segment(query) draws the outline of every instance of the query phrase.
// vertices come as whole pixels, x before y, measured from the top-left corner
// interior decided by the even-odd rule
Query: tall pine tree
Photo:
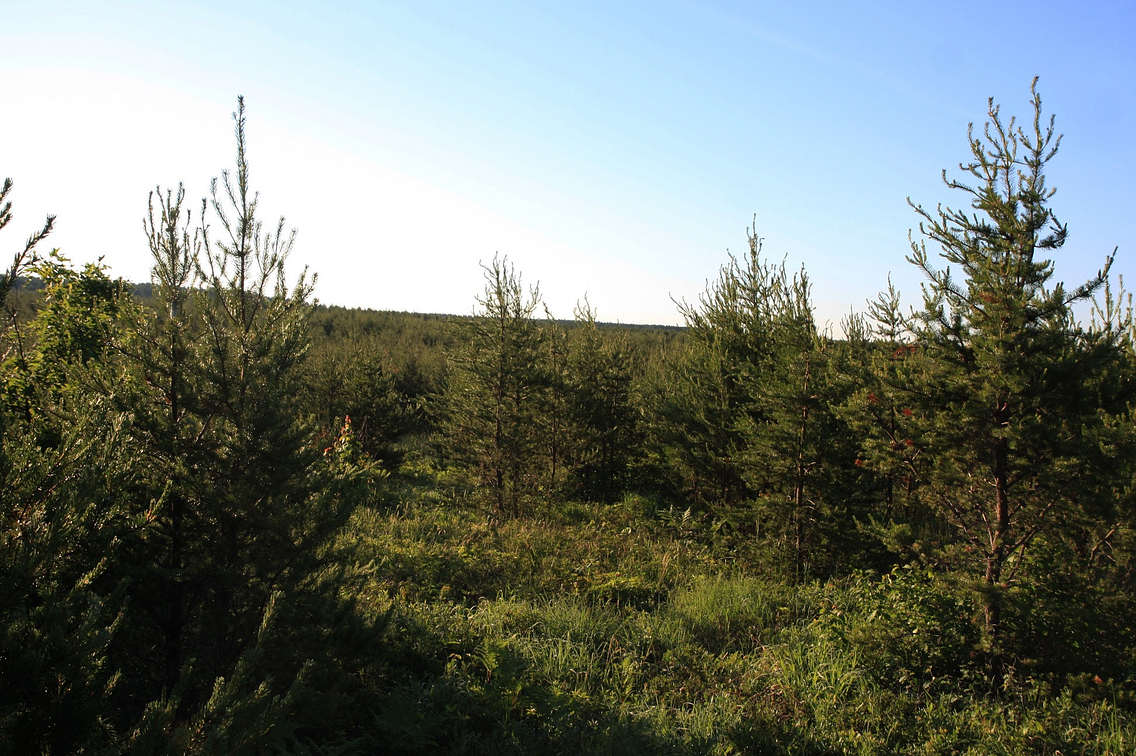
[[[305,632],[304,608],[316,600],[311,578],[324,566],[323,551],[348,514],[352,502],[344,494],[344,477],[325,464],[311,426],[298,409],[304,356],[308,345],[310,283],[303,274],[289,288],[284,269],[295,235],[284,231],[284,218],[266,231],[258,217],[258,196],[250,188],[243,99],[234,115],[237,155],[235,171],[221,173],[195,222],[184,205],[183,191],[159,193],[145,224],[154,261],[154,310],[139,304],[122,345],[122,379],[105,387],[132,416],[139,484],[134,494],[138,510],[147,512],[151,525],[135,534],[121,568],[128,579],[134,612],[121,637],[123,661],[137,706],[161,696],[180,698],[173,721],[179,721],[208,700],[218,679],[231,680],[239,668],[247,681],[257,679],[246,663],[263,639],[262,621],[272,605],[289,633]],[[275,658],[278,686],[295,677],[304,659]],[[308,653],[295,644],[288,653]]]
[[[982,588],[985,623],[995,662],[1002,621],[1002,594],[1038,538],[1057,537],[1065,526],[1096,506],[1106,490],[1097,431],[1103,408],[1092,385],[1111,359],[1107,349],[1091,348],[1070,307],[1088,298],[1104,283],[1111,257],[1097,276],[1070,291],[1054,283],[1051,256],[1063,247],[1069,235],[1048,204],[1055,191],[1046,184],[1045,169],[1060,145],[1052,119],[1045,120],[1034,80],[1031,121],[1005,120],[991,98],[987,124],[980,134],[968,131],[971,160],[960,165],[964,178],[944,178],[945,185],[969,198],[969,208],[927,210],[915,203],[921,234],[938,247],[948,267],[935,268],[924,241],[913,241],[910,261],[926,275],[923,304],[909,324],[910,342],[895,349],[891,371],[902,413],[901,422],[888,428],[878,424],[873,456],[903,456],[909,473],[917,476],[922,499],[955,529],[975,563]],[[898,427],[903,433],[886,438]]]

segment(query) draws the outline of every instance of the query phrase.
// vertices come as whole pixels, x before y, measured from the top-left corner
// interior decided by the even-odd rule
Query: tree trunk
[[[987,555],[985,576],[984,611],[985,627],[991,646],[990,667],[993,674],[1001,674],[1001,664],[999,646],[1002,616],[1000,581],[1006,558],[1006,543],[1010,526],[1008,488],[1009,466],[1009,451],[1006,439],[998,439],[995,443],[994,477],[995,493],[995,504],[991,526],[989,550]]]

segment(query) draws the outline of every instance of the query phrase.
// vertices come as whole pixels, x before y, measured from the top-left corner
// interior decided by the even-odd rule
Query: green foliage
[[[117,301],[122,295],[122,283],[111,280],[102,264],[88,264],[79,272],[72,270],[67,259],[54,249],[46,259],[38,261],[30,270],[44,283],[45,301],[39,311],[36,323],[38,353],[36,363],[43,378],[57,384],[63,378],[51,375],[50,371],[68,363],[77,362],[83,363],[104,356],[112,333],[112,325],[117,314]]]
[[[0,281],[1,301],[23,271],[37,271],[35,299],[7,305],[0,442],[0,753],[1127,754],[1136,742],[1133,613],[1136,332],[1130,298],[1099,277],[1071,293],[1049,283],[1053,268],[1039,257],[1064,243],[1041,173],[1057,143],[1036,99],[1032,133],[992,118],[969,163],[971,210],[923,212],[924,230],[961,276],[933,268],[921,243],[911,257],[928,275],[921,312],[906,317],[894,288],[845,324],[844,342],[815,329],[807,276],[765,261],[757,236],[685,314],[686,330],[601,325],[585,303],[573,324],[535,317],[541,300],[502,258],[485,267],[487,285],[473,319],[311,307],[307,274],[290,284],[284,269],[294,240],[281,221],[265,231],[249,181],[242,101],[236,114],[237,162],[193,215],[180,189],[153,194],[146,223],[154,280],[131,295],[98,264],[75,272],[59,254],[35,261],[35,234]],[[1090,325],[1075,322],[1069,305],[1099,295]],[[8,182],[0,192],[0,228],[9,222]]]
[[[447,395],[445,432],[451,449],[477,486],[483,487],[495,513],[510,516],[519,515],[530,505],[542,482],[539,473],[545,450],[538,419],[546,401],[550,377],[542,357],[547,336],[533,317],[541,299],[535,287],[526,296],[520,279],[507,261],[496,257],[485,269],[486,290],[478,302],[482,312],[463,326],[469,330],[463,347],[450,358],[452,369]]]
[[[35,247],[53,230],[55,216],[48,215],[43,227],[37,232],[30,235],[22,248],[18,248],[8,269],[0,272],[0,306],[5,305],[8,297],[24,270],[37,260]],[[11,178],[5,178],[0,190],[0,230],[4,229],[12,220],[12,203],[9,198],[13,185]]]
[[[297,677],[285,692],[274,693],[268,681],[256,682],[256,669],[262,662],[266,638],[271,633],[275,611],[274,601],[269,601],[255,643],[245,650],[227,678],[217,678],[208,697],[191,716],[185,716],[180,698],[181,691],[177,689],[149,705],[140,720],[120,743],[124,752],[134,754],[257,754],[271,751],[285,752],[299,745],[295,736],[294,709],[303,687],[303,674]]]
[[[954,528],[973,564],[984,582],[985,627],[993,640],[999,635],[1002,588],[1015,578],[1023,558],[1040,535],[1060,533],[1085,513],[1107,510],[1112,491],[1105,459],[1100,455],[1099,422],[1110,410],[1093,384],[1118,351],[1109,344],[1089,339],[1073,320],[1070,304],[1090,297],[1104,282],[1110,260],[1096,277],[1069,293],[1059,284],[1049,288],[1054,266],[1038,255],[1060,249],[1068,235],[1047,204],[1053,193],[1045,184],[1044,169],[1060,144],[1051,122],[1043,126],[1040,99],[1034,89],[1032,124],[1028,130],[1003,120],[992,102],[983,136],[970,135],[972,162],[960,166],[976,184],[944,178],[946,185],[970,196],[970,210],[939,209],[935,214],[913,205],[922,219],[920,229],[962,273],[963,279],[933,267],[923,242],[913,242],[911,260],[927,277],[922,308],[911,321],[899,319],[894,299],[883,300],[877,309],[885,337],[897,341],[901,330],[910,342],[898,345],[879,370],[890,390],[884,399],[869,391],[859,401],[875,418],[866,448],[868,458],[890,476],[901,467],[917,483],[921,500]]]
[[[289,289],[283,269],[293,242],[280,221],[272,232],[263,232],[249,186],[243,105],[236,114],[237,167],[216,183],[195,231],[181,189],[153,197],[146,227],[155,264],[152,305],[135,304],[126,314],[129,324],[118,348],[121,358],[103,374],[101,386],[132,418],[130,449],[137,482],[128,490],[134,512],[146,513],[147,526],[129,534],[111,572],[126,581],[131,608],[111,649],[126,681],[120,694],[118,727],[132,729],[136,743],[178,742],[187,752],[258,752],[303,721],[319,728],[324,711],[298,683],[310,659],[327,655],[320,644],[331,644],[351,665],[350,634],[327,632],[322,624],[351,613],[351,562],[330,570],[326,560],[344,557],[332,548],[333,540],[373,474],[348,432],[340,434],[326,460],[300,408],[305,353],[310,335],[307,298],[311,288],[304,275]],[[332,664],[321,669],[322,696],[342,687],[344,672]],[[264,624],[274,611],[289,620],[269,635]],[[207,214],[219,222],[221,238],[212,237],[204,221]]]
[[[802,578],[811,571],[830,571],[858,546],[846,535],[855,531],[856,497],[855,439],[832,408],[842,402],[847,391],[833,368],[834,343],[814,328],[806,274],[790,275],[783,264],[776,266],[762,260],[760,238],[751,233],[748,253],[742,262],[732,258],[696,306],[683,307],[689,330],[687,353],[656,380],[653,429],[661,456],[684,474],[692,494],[736,527],[749,527],[775,544],[786,573]]]
[[[1024,568],[1030,577],[1009,588],[1005,597],[1005,631],[1008,650],[1021,674],[1030,674],[1059,680],[1080,678],[1099,681],[1090,687],[1103,694],[1110,689],[1101,687],[1104,683],[1135,679],[1136,665],[1132,640],[1136,635],[1134,597],[1129,590],[1118,590],[1114,582],[1082,568],[1075,557],[1067,553],[1068,545],[1061,542],[1041,539],[1035,544]]]
[[[876,685],[917,695],[945,686],[966,685],[969,679],[980,680],[979,634],[973,621],[978,611],[974,595],[944,581],[932,573],[906,566],[880,578],[864,575],[857,576],[843,599],[825,606],[821,623],[829,636],[850,644],[855,649],[859,665],[870,674]]]
[[[50,450],[37,445],[35,428],[7,429],[0,452],[0,508],[4,518],[0,538],[0,697],[0,753],[73,752],[105,742],[105,719],[118,676],[109,660],[108,648],[123,612],[121,587],[108,577],[108,567],[120,552],[120,536],[144,524],[127,518],[118,492],[130,482],[124,473],[121,419],[106,410],[105,403],[94,402],[74,408],[79,416]]]
[[[573,594],[603,603],[637,606],[651,605],[694,570],[702,570],[700,546],[672,541],[667,523],[644,521],[619,507],[582,504],[554,520],[511,519],[501,522],[488,521],[480,507],[461,507],[450,501],[405,503],[396,513],[362,509],[352,517],[353,549],[362,561],[375,563],[374,589],[416,601],[444,600],[468,604],[506,594],[535,600],[549,594]]]
[[[42,301],[28,335],[16,331],[10,352],[4,363],[5,383],[3,387],[4,402],[12,416],[30,419],[41,400],[35,394],[45,392],[56,397],[67,386],[69,368],[104,358],[112,338],[123,293],[123,282],[110,279],[103,264],[88,264],[80,271],[75,271],[64,256],[54,249],[47,258],[38,260],[28,267],[42,283]]]
[[[716,576],[698,580],[672,593],[668,601],[669,612],[679,618],[697,642],[713,653],[735,652],[750,653],[775,641],[777,632],[810,612],[808,591],[756,578],[726,578]]]
[[[713,300],[717,293],[713,288],[706,293],[706,317],[688,323],[688,336],[681,351],[671,351],[654,364],[645,381],[645,403],[650,412],[650,429],[656,469],[676,477],[674,487],[701,506],[713,510],[721,510],[737,504],[750,494],[736,458],[744,443],[737,425],[746,404],[744,392],[738,382],[738,363],[730,351],[736,334],[708,319],[717,314],[730,312],[724,307],[714,307]]]
[[[29,384],[28,350],[33,353],[37,377],[54,376],[52,389],[61,389],[65,364],[96,356],[104,342],[84,329],[93,323],[102,324],[98,305],[88,312],[77,306],[88,292],[81,283],[73,290],[77,278],[57,255],[43,270],[59,273],[47,305],[51,326],[40,329],[42,337],[34,348],[17,331],[14,310],[0,335],[6,349],[0,373],[6,388],[4,405],[0,407],[0,753],[71,752],[106,743],[104,719],[117,676],[108,661],[108,647],[122,611],[121,589],[106,577],[108,562],[116,555],[119,535],[138,524],[127,521],[118,492],[130,480],[123,470],[122,419],[107,409],[106,403],[69,392],[34,393]],[[51,231],[53,218],[49,217],[42,230],[29,238],[0,279],[0,305],[4,304],[21,272],[36,263],[35,246]],[[0,230],[11,220],[10,179],[0,188]],[[48,413],[67,415],[69,422],[60,424],[47,419]],[[89,277],[102,281],[100,268],[88,268]],[[70,394],[66,405],[61,404],[62,393]]]
[[[847,399],[841,410],[860,441],[861,453],[854,462],[877,478],[882,500],[877,516],[884,522],[900,523],[899,528],[908,531],[918,529],[919,537],[907,538],[908,544],[931,537],[936,521],[934,510],[922,505],[918,489],[927,463],[927,456],[915,443],[914,412],[910,398],[903,389],[917,377],[920,363],[909,359],[915,350],[907,321],[901,310],[900,294],[889,281],[888,290],[874,302],[869,302],[868,314],[871,324],[860,318],[850,320],[850,346],[855,356],[846,369],[859,390]],[[884,541],[894,541],[894,534],[884,536]]]
[[[576,313],[578,327],[571,331],[567,364],[566,398],[571,422],[572,472],[579,491],[592,500],[611,502],[620,497],[630,484],[630,471],[640,446],[639,414],[633,400],[632,383],[636,370],[635,357],[625,338],[616,333],[601,330],[597,325],[594,311],[585,303]]]
[[[978,624],[981,603],[966,585],[916,569],[900,569],[882,578],[865,574],[837,583],[792,585],[748,576],[752,564],[732,564],[743,575],[686,576],[713,563],[711,553],[688,552],[672,565],[680,577],[663,589],[665,600],[642,605],[600,600],[589,590],[570,595],[554,588],[560,562],[550,547],[580,562],[591,560],[604,533],[585,519],[575,522],[513,521],[469,538],[470,523],[448,503],[422,504],[400,515],[356,521],[380,538],[378,551],[392,556],[374,575],[406,576],[380,590],[378,601],[395,613],[386,647],[386,689],[370,736],[395,752],[622,753],[1033,753],[1076,752],[1121,754],[1132,739],[1134,724],[1123,703],[1105,695],[1090,696],[1019,675],[993,688],[986,676]],[[473,600],[455,590],[431,591],[411,577],[428,564],[457,566],[463,560],[471,569],[483,564],[498,593]],[[656,544],[619,565],[624,576],[655,582],[651,556],[666,546],[665,530],[658,531]],[[499,554],[538,552],[510,569],[478,544],[492,536]],[[628,520],[633,532],[661,526],[642,513]],[[403,562],[416,546],[424,551],[414,567]]]
[[[413,428],[414,419],[406,397],[398,389],[396,380],[388,372],[373,343],[356,341],[348,346],[323,344],[314,347],[305,362],[305,373],[301,386],[303,406],[314,413],[322,437],[333,438],[346,418],[350,419],[354,436],[361,452],[388,470],[396,468],[402,462],[403,452],[399,445],[400,439]]]

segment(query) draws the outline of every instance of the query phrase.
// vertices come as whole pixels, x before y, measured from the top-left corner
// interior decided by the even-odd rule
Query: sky
[[[142,224],[150,190],[183,186],[196,204],[236,155],[231,118],[239,94],[246,97],[250,175],[267,226],[282,214],[299,231],[289,270],[317,272],[316,296],[323,303],[379,309],[470,314],[484,286],[482,265],[504,255],[559,319],[586,297],[604,322],[681,324],[677,302],[694,302],[731,255],[745,252],[749,228],[762,238],[765,258],[809,273],[817,322],[834,324],[886,288],[889,275],[909,304],[918,304],[921,275],[905,259],[919,220],[908,204],[965,206],[966,198],[942,184],[968,156],[967,124],[982,128],[990,96],[1009,114],[1028,118],[1032,78],[1065,140],[1048,170],[1053,207],[1071,235],[1056,259],[1057,278],[1074,285],[1090,277],[1116,248],[1115,272],[1136,281],[1136,2],[693,2],[680,0],[580,2],[167,2],[6,0],[0,8],[0,176],[12,176],[14,220],[0,237],[0,255],[6,260],[49,212],[58,218],[49,244],[78,263],[102,259],[113,275],[145,282],[151,263]]]

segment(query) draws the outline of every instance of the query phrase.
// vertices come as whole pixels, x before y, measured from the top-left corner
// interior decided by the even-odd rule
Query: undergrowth
[[[915,565],[884,574],[860,573],[836,580],[789,584],[743,554],[716,546],[712,526],[654,510],[634,497],[618,505],[575,505],[521,519],[498,519],[439,492],[408,497],[406,488],[398,505],[359,510],[345,539],[370,566],[369,601],[389,618],[384,646],[370,682],[380,701],[357,746],[382,753],[773,754],[1128,754],[1136,745],[1131,678],[1042,674],[1035,660],[1010,665],[998,680],[990,676],[974,590]]]

